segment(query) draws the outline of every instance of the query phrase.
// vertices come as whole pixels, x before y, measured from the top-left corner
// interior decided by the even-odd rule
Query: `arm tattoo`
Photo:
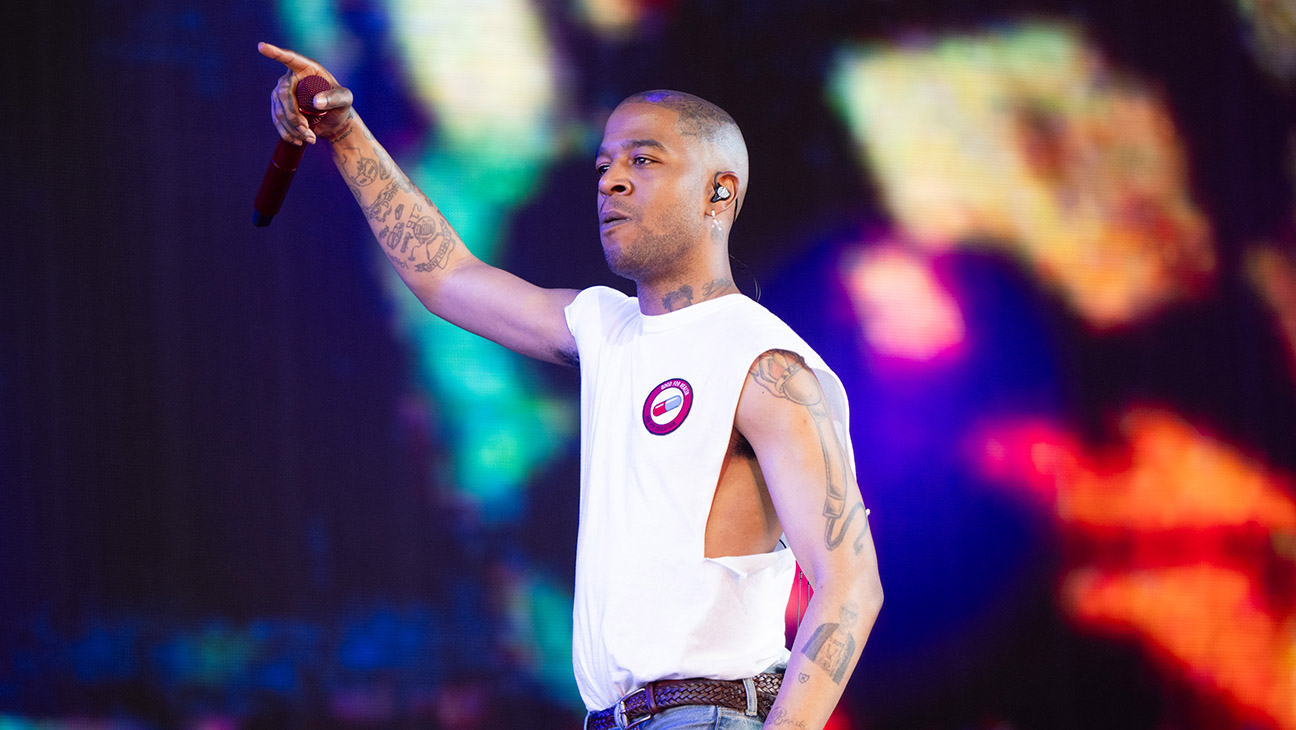
[[[343,132],[333,138],[335,159],[349,188],[375,231],[378,241],[385,246],[388,259],[400,269],[408,270],[412,264],[415,271],[426,272],[447,268],[450,256],[459,240],[449,223],[413,183],[396,168],[394,162],[379,147],[368,157],[358,146],[337,144],[351,134],[356,125],[348,123]],[[372,186],[387,180],[387,184],[374,197],[371,192]],[[374,140],[372,134],[366,128],[364,135],[367,140]]]
[[[830,412],[818,381],[798,354],[782,350],[772,350],[759,357],[749,372],[750,377],[775,396],[806,407],[812,416],[818,435],[825,466],[826,493],[823,511],[826,520],[824,540],[829,551],[835,549],[842,543],[856,515],[864,509],[862,503],[857,502],[847,511],[847,490],[850,483],[850,468],[844,446],[837,437]],[[858,555],[863,549],[863,542],[857,541],[853,547]]]
[[[401,192],[408,193],[417,190],[407,179],[393,179],[378,195],[371,204],[365,207],[363,212],[367,219],[385,224],[394,211],[392,204],[396,195]]]
[[[392,178],[395,167],[394,162],[384,153],[380,151],[373,157],[367,157],[354,143],[342,144],[357,128],[353,120],[349,118],[341,132],[328,139],[332,144],[334,157],[348,187],[358,202],[362,201],[361,190],[378,181]],[[370,141],[374,140],[372,134],[366,129],[363,136]]]
[[[392,178],[392,172],[390,160],[386,160],[375,157],[367,157],[358,151],[351,153],[354,148],[346,148],[337,150],[340,161],[340,165],[349,186],[358,187],[365,187],[378,181]]]
[[[348,110],[346,119],[342,124],[341,130],[330,137],[324,138],[328,141],[335,144],[347,138],[355,130],[353,111]]]
[[[801,357],[795,353],[783,350],[770,350],[757,359],[748,373],[751,377],[775,396],[808,407],[818,421],[819,411],[823,411],[823,417],[827,418],[827,412],[822,406],[822,394],[818,388],[812,387],[802,378],[794,379],[797,375],[806,371],[805,363]]]
[[[798,730],[804,730],[808,727],[805,721],[794,718],[788,716],[786,709],[780,707],[774,709],[769,718],[769,724],[778,727],[789,727]]]
[[[855,653],[856,643],[851,631],[858,618],[858,612],[853,604],[846,604],[841,609],[841,621],[822,624],[818,627],[802,649],[802,653],[830,675],[836,684],[840,684]]]
[[[399,204],[394,211],[395,222],[377,234],[378,240],[387,247],[390,258],[404,268],[407,262],[413,263],[416,271],[429,271],[446,266],[449,255],[457,243],[457,236],[446,220],[438,214],[423,215],[423,206],[414,204],[408,217],[403,220],[404,204]],[[384,213],[381,221],[387,221],[389,211]]]
[[[448,262],[449,255],[456,243],[457,236],[446,220],[440,216],[415,218],[412,214],[407,236],[415,242],[411,248],[410,261],[416,261],[415,267],[416,271],[431,271],[435,269],[444,269]]]

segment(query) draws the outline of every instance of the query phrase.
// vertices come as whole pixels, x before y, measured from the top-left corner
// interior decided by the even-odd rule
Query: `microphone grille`
[[[331,84],[323,77],[316,75],[312,75],[300,79],[296,88],[296,99],[300,111],[309,114],[317,114],[321,113],[314,107],[313,99],[316,94],[331,89]]]

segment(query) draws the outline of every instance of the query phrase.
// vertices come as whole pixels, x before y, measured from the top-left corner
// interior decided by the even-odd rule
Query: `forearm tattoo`
[[[817,628],[802,648],[802,653],[828,674],[836,684],[840,684],[845,676],[856,649],[856,643],[853,633],[853,629],[859,618],[858,606],[849,603],[841,607],[841,621],[824,623]]]
[[[386,180],[392,177],[392,165],[390,159],[385,157],[369,157],[365,156],[355,149],[339,149],[340,161],[340,166],[347,180],[348,185],[354,189],[368,186],[380,180]]]
[[[413,183],[398,170],[390,158],[380,150],[371,158],[358,147],[335,144],[350,134],[353,126],[335,139],[334,153],[347,184],[393,264],[399,268],[425,272],[445,268],[458,241],[458,236],[440,213]],[[372,195],[369,190],[385,182],[376,195]],[[365,137],[373,141],[372,134],[366,130]]]
[[[355,128],[353,123],[348,119],[341,131],[330,137],[326,138],[329,141],[335,144],[344,140],[352,134]]]
[[[826,548],[833,550],[840,546],[849,531],[856,516],[864,510],[863,504],[857,500],[847,509],[851,475],[848,459],[844,446],[835,431],[831,414],[818,380],[796,353],[772,349],[756,361],[749,372],[753,380],[777,397],[789,400],[808,409],[815,425],[825,465],[825,498],[823,514],[826,519],[824,537]],[[856,554],[860,554],[866,545],[863,540],[867,527],[866,523],[852,546]]]
[[[456,235],[446,220],[441,215],[425,215],[423,206],[415,204],[408,217],[402,220],[404,205],[400,204],[395,211],[393,224],[378,233],[378,240],[386,245],[390,257],[396,260],[399,254],[401,260],[414,263],[415,271],[429,271],[439,268],[445,268],[449,254],[455,245]]]
[[[773,708],[767,724],[776,727],[784,727],[793,728],[796,730],[804,730],[809,727],[805,721],[796,718],[790,717],[784,707]]]

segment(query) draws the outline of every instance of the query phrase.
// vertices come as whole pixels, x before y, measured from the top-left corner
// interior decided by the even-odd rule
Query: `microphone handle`
[[[256,227],[268,227],[274,215],[278,213],[303,155],[306,144],[295,145],[281,139],[276,147],[254,202],[253,222]],[[312,75],[298,80],[294,92],[299,112],[305,116],[312,130],[324,114],[314,108],[313,99],[317,94],[332,88],[330,82],[322,76]]]
[[[256,227],[264,227],[270,225],[272,219],[279,211],[304,153],[306,144],[296,145],[280,139],[275,149],[254,202],[253,222]]]

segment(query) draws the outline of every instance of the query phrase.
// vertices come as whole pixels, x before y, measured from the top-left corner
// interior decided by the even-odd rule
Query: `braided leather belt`
[[[783,673],[762,673],[748,680],[725,680],[703,679],[663,680],[652,682],[628,694],[612,707],[588,714],[585,726],[586,730],[609,730],[620,727],[632,728],[664,710],[687,705],[708,705],[725,707],[745,712],[752,708],[762,719],[766,717],[775,700],[783,678]],[[749,706],[747,683],[752,683],[754,707]],[[617,721],[619,714],[622,719],[620,726]]]

